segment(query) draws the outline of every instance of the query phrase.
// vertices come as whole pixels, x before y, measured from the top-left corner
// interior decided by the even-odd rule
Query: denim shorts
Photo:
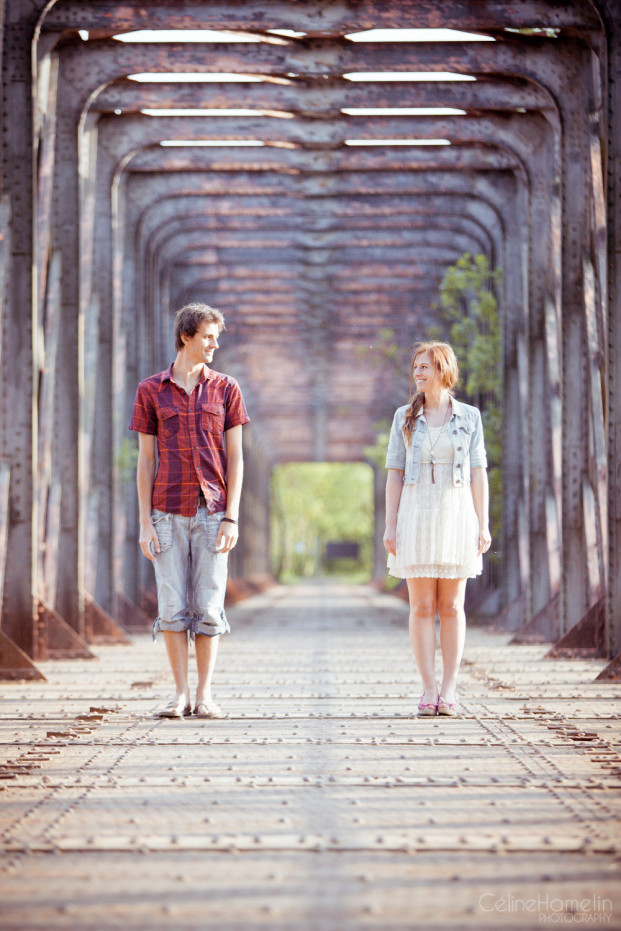
[[[158,603],[158,616],[153,623],[153,639],[159,630],[180,632],[189,630],[192,640],[196,634],[215,636],[226,633],[230,630],[224,609],[228,564],[228,553],[216,552],[217,538],[224,511],[209,514],[204,506],[199,507],[195,516],[187,517],[152,509],[152,519],[159,541],[160,553],[155,553],[154,564]]]

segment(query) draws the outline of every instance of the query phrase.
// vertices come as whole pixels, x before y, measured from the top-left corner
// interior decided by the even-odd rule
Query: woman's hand
[[[488,528],[484,528],[484,529],[480,531],[478,541],[478,549],[477,553],[480,555],[488,551],[490,547],[491,543],[491,536],[490,532]]]
[[[383,543],[386,551],[390,554],[396,556],[396,522],[394,523],[386,524],[386,529],[383,538]]]

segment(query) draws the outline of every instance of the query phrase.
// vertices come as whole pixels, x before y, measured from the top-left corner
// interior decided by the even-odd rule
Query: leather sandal
[[[157,717],[165,718],[180,719],[180,718],[190,716],[192,712],[190,703],[185,703],[183,696],[181,698],[170,701],[164,708],[157,712]]]
[[[197,702],[194,711],[194,715],[199,718],[221,718],[225,716],[221,708],[212,700],[209,701],[203,701]]]

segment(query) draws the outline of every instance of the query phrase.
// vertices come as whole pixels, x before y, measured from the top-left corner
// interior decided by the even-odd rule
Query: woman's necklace
[[[442,433],[443,429],[446,424],[448,416],[448,413],[451,407],[450,400],[447,405],[447,408],[443,422],[432,444],[431,441],[431,437],[429,437],[430,446],[429,453],[431,468],[431,480],[434,485],[435,483],[435,477],[434,473],[435,459],[433,453],[433,451]],[[428,430],[430,429],[428,425]]]

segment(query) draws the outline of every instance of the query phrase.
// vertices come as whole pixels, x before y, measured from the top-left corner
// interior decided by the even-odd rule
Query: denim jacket
[[[448,424],[448,432],[455,451],[453,467],[453,484],[457,487],[470,484],[471,468],[486,467],[487,463],[481,416],[478,409],[452,398],[452,414]],[[427,424],[421,410],[417,416],[409,446],[403,431],[408,404],[397,409],[393,419],[386,460],[386,467],[404,471],[404,484],[417,484],[420,472],[421,450],[427,430]]]

